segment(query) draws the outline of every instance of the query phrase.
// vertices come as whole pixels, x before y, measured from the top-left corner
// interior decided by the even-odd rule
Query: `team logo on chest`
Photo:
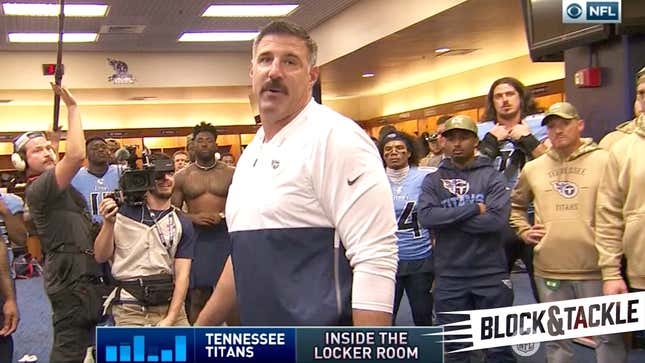
[[[452,194],[458,196],[462,196],[468,193],[470,186],[468,182],[462,179],[442,179],[443,187],[447,190]]]
[[[578,191],[578,187],[575,183],[567,181],[554,181],[556,182],[551,182],[553,189],[559,193],[562,197],[569,199],[573,198],[577,195]]]

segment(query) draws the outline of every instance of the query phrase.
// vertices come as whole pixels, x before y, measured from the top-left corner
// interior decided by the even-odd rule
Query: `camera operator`
[[[37,231],[45,257],[44,272],[44,285],[53,310],[53,345],[50,357],[50,362],[81,362],[94,343],[95,327],[101,316],[102,276],[100,267],[92,256],[91,218],[86,209],[86,203],[78,191],[71,186],[71,180],[81,167],[85,157],[85,141],[80,114],[75,98],[65,89],[52,83],[53,90],[66,104],[68,115],[68,130],[65,156],[58,162],[56,153],[43,132],[26,132],[15,139],[12,161],[17,170],[25,171],[28,181],[25,195],[31,218]]]
[[[105,198],[98,207],[104,223],[95,241],[95,257],[98,262],[110,261],[112,274],[117,281],[108,301],[117,326],[189,326],[184,304],[188,288],[191,263],[194,253],[194,243],[195,235],[192,223],[184,214],[172,206],[170,200],[174,184],[174,170],[172,161],[167,155],[157,154],[151,158],[152,166],[142,170],[136,170],[139,176],[148,173],[150,182],[149,188],[140,201],[128,197],[128,182],[120,182],[125,196],[126,203],[119,206],[114,198]],[[127,171],[121,178],[128,178]]]

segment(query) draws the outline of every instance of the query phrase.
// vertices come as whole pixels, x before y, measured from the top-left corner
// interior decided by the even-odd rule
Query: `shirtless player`
[[[180,209],[184,201],[188,207],[188,216],[192,219],[197,237],[194,259],[192,265],[190,279],[190,287],[187,299],[188,303],[188,318],[191,324],[195,321],[199,313],[208,299],[229,255],[231,246],[225,221],[223,217],[228,190],[231,183],[234,170],[223,163],[215,161],[217,131],[215,127],[209,123],[203,122],[193,128],[195,161],[175,175],[175,186],[172,197],[172,203]]]

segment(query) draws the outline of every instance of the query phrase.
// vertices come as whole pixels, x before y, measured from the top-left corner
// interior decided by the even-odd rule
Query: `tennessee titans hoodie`
[[[433,230],[436,241],[434,252],[435,275],[449,277],[476,277],[508,273],[506,258],[503,247],[504,233],[509,222],[510,204],[510,191],[502,175],[493,168],[491,160],[483,156],[476,156],[473,162],[464,169],[457,169],[450,159],[443,160],[436,172],[428,175],[424,179],[418,205],[418,219],[423,227]],[[485,213],[480,215],[478,203],[483,203],[487,206]]]

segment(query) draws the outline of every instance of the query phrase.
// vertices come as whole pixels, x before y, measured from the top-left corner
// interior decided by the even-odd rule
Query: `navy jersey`
[[[432,229],[436,238],[436,243],[433,251],[436,276],[449,277],[476,277],[507,273],[506,259],[503,247],[503,234],[508,222],[510,210],[510,191],[502,175],[495,170],[487,157],[478,156],[472,164],[463,169],[456,168],[449,159],[443,160],[436,172],[430,174],[424,179],[418,207],[418,217],[423,227]],[[486,205],[486,213],[480,214],[479,202]]]
[[[421,227],[418,221],[417,214],[417,205],[422,183],[427,174],[436,170],[436,168],[422,167],[411,167],[407,176],[401,183],[395,183],[390,180],[391,187],[394,200],[395,215],[397,219],[398,228],[396,234],[398,246],[398,254],[400,260],[416,260],[428,257],[431,253],[430,232],[426,229]]]
[[[512,155],[516,149],[515,144],[509,140],[500,143],[500,156],[498,156],[493,160],[493,164],[496,170],[502,172],[511,165]],[[534,114],[526,117],[523,121],[529,128],[532,134],[542,143],[548,136],[546,126],[542,126],[541,124],[545,114]],[[489,131],[496,125],[495,121],[487,121],[478,124],[478,136],[481,141]],[[508,186],[512,188],[516,184],[521,168],[527,160],[524,156],[520,166],[512,174],[507,177],[508,181]]]
[[[105,195],[111,193],[118,188],[118,183],[120,175],[120,168],[116,165],[110,165],[106,173],[102,176],[98,177],[88,172],[86,166],[80,169],[71,182],[72,186],[80,192],[85,199],[89,213],[91,214],[93,222],[102,223],[102,218],[99,213],[99,205]]]

